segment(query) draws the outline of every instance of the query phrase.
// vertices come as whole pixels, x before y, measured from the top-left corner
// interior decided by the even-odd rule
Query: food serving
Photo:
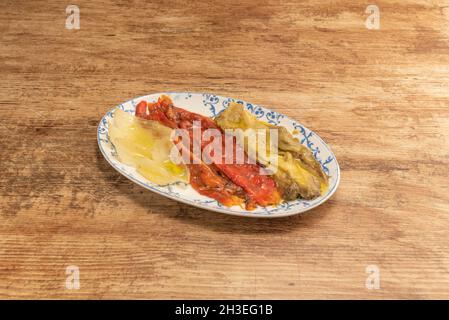
[[[189,185],[199,194],[214,200],[224,207],[239,207],[247,211],[252,211],[259,207],[274,207],[296,200],[311,200],[319,198],[329,190],[329,177],[315,157],[311,149],[302,144],[298,138],[284,126],[263,121],[246,109],[242,103],[230,101],[227,107],[213,117],[209,117],[186,109],[176,103],[167,95],[160,95],[156,101],[152,102],[142,98],[136,105],[133,114],[118,108],[114,109],[114,117],[108,121],[108,137],[115,150],[115,156],[121,163],[132,167],[146,179],[159,186],[164,186],[184,184]]]

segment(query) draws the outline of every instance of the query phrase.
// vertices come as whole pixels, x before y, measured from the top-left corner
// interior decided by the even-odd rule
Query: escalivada
[[[117,150],[119,160],[128,164],[135,165],[132,159],[159,161],[137,167],[139,172],[147,173],[145,177],[158,184],[171,183],[175,181],[187,181],[198,193],[216,200],[224,206],[240,206],[250,211],[259,206],[274,206],[284,201],[298,198],[307,199],[316,198],[326,191],[328,184],[328,178],[310,151],[295,138],[283,127],[274,126],[258,120],[237,103],[233,103],[217,117],[213,119],[175,106],[169,97],[163,95],[155,102],[140,101],[135,110],[135,118],[131,115],[121,115],[122,118],[130,117],[119,128],[114,131],[115,119],[112,125],[112,132],[119,132],[110,138]],[[257,130],[257,144],[251,143],[252,135],[230,135],[228,130],[238,130],[242,131]],[[174,145],[181,155],[180,162],[174,161],[170,154]],[[125,138],[118,139],[127,129],[130,133]],[[130,143],[138,147],[131,148]],[[276,134],[270,135],[273,130]]]

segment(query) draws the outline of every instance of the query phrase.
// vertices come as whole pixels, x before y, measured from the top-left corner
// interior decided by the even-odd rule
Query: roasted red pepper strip
[[[199,159],[196,159],[198,163],[193,163],[194,154],[189,150],[186,149],[182,143],[177,145],[182,149],[182,153],[187,152],[190,157],[190,163],[187,164],[190,172],[190,183],[195,190],[201,194],[212,198],[218,201],[225,206],[232,206],[237,205],[241,206],[245,205],[246,209],[250,210],[255,207],[253,203],[247,200],[243,189],[231,182],[228,178],[217,173],[213,166],[208,165]]]
[[[225,163],[225,154],[220,164],[214,161],[213,166],[216,170],[224,175],[236,185],[240,187],[246,192],[249,197],[247,204],[248,209],[254,208],[254,203],[265,206],[278,204],[281,200],[281,196],[276,187],[275,181],[270,176],[260,174],[261,167],[256,164],[249,164],[245,153],[244,164],[237,164],[235,160],[236,150],[239,147],[233,139],[234,157],[234,161],[230,164]],[[159,121],[165,125],[174,128],[182,128],[188,130],[193,143],[193,137],[192,130],[194,121],[201,121],[201,131],[209,129],[216,129],[221,130],[213,120],[204,116],[190,112],[184,109],[174,107],[172,101],[167,96],[162,96],[157,103],[147,105],[143,100],[136,108],[136,116],[148,119]],[[191,182],[193,187],[202,194],[207,191],[202,187],[214,189],[214,178],[219,175],[210,173],[210,167],[203,163],[204,166],[196,167],[188,166],[191,171]],[[217,199],[217,195],[208,195],[226,205],[222,200]],[[206,141],[197,141],[203,149]],[[223,145],[225,140],[222,132],[222,139]],[[202,176],[205,178],[197,179]],[[222,150],[225,150],[224,144]]]
[[[182,144],[178,144],[179,147],[183,148],[182,152],[188,152],[191,161],[188,165],[190,173],[190,183],[195,190],[199,193],[214,199],[226,206],[232,206],[237,205],[241,206],[245,205],[246,209],[251,210],[256,206],[251,201],[247,201],[246,196],[243,189],[232,183],[228,178],[217,173],[215,169],[211,166],[207,165],[202,161],[197,159],[197,163],[192,163],[194,155],[191,151],[184,148]],[[178,128],[178,124],[167,117],[166,113],[169,109],[165,100],[159,99],[158,103],[148,104],[142,100],[136,107],[136,116],[147,119],[157,121],[171,128]],[[174,114],[170,115],[173,119]]]

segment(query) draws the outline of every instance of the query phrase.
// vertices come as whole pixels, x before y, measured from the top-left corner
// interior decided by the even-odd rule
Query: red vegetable
[[[242,204],[245,200],[247,209],[253,209],[256,204],[263,206],[273,205],[277,204],[282,200],[272,176],[260,174],[261,167],[256,164],[250,164],[245,153],[243,164],[237,164],[235,160],[236,151],[240,148],[233,138],[233,161],[230,165],[224,162],[225,156],[223,151],[222,156],[222,161],[214,161],[210,166],[201,161],[197,164],[187,164],[190,170],[191,181],[192,187],[200,193],[215,199],[224,205],[231,206],[237,204]],[[180,128],[188,130],[191,141],[190,146],[195,142],[199,144],[203,150],[210,141],[196,141],[193,132],[193,124],[195,120],[201,123],[201,133],[208,129],[215,129],[219,130],[222,136],[222,150],[225,151],[225,141],[224,134],[212,119],[180,108],[174,107],[171,99],[166,96],[161,96],[157,102],[148,104],[144,101],[140,102],[136,108],[136,116],[147,119],[158,121],[171,128]],[[192,150],[188,150],[191,161],[194,157]]]

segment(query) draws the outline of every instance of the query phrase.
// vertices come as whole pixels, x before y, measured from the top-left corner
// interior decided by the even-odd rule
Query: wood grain
[[[381,30],[368,30],[364,25],[368,2],[340,1],[276,1],[272,0],[186,1],[75,1],[81,11],[81,29],[65,30],[66,1],[4,1],[0,1],[0,298],[344,298],[449,298],[449,173],[449,1],[375,0],[381,11]],[[327,140],[338,159],[343,173],[340,188],[330,201],[306,215],[274,220],[246,219],[208,212],[172,201],[138,187],[115,172],[99,154],[96,139],[97,122],[110,107],[136,96],[161,91],[209,92],[236,97],[278,110],[302,122]],[[367,290],[365,267],[372,264],[380,267],[380,290]],[[65,289],[66,266],[77,265],[80,269],[80,290]]]

